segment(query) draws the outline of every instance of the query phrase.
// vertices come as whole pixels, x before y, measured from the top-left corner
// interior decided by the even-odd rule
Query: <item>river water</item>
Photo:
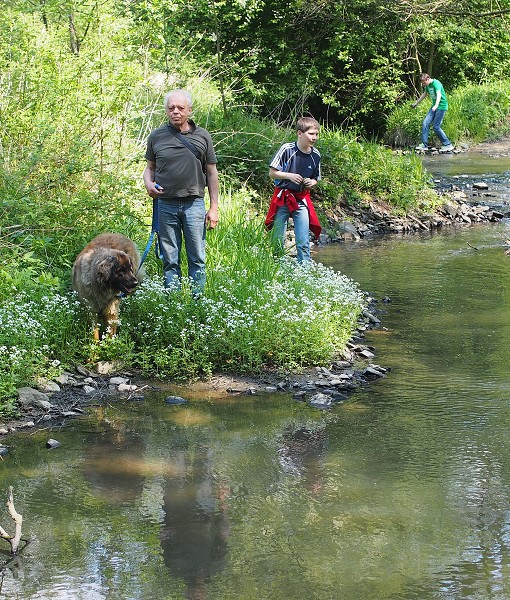
[[[367,333],[366,342],[376,348],[376,363],[390,369],[387,377],[359,390],[350,400],[328,412],[317,411],[285,394],[227,397],[219,393],[197,395],[184,388],[170,388],[139,400],[92,407],[87,415],[59,429],[18,434],[10,439],[12,449],[0,466],[0,490],[13,486],[16,507],[24,516],[24,534],[33,539],[16,562],[3,555],[0,599],[158,600],[188,598],[218,600],[461,600],[509,600],[510,588],[510,258],[503,245],[510,236],[510,223],[503,222],[424,235],[397,236],[319,249],[314,257],[352,277],[378,301],[382,326]],[[173,407],[164,401],[171,392],[188,398],[188,404]],[[59,440],[62,447],[48,451],[45,443],[50,436]],[[6,511],[0,523],[8,532],[12,525]]]

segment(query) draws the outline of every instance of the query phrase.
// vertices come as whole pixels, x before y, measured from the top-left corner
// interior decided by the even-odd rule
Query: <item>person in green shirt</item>
[[[429,129],[431,125],[442,145],[439,151],[444,152],[452,151],[454,147],[444,132],[441,127],[444,118],[448,109],[448,101],[443,86],[439,80],[431,78],[429,74],[425,73],[421,73],[420,78],[420,82],[424,89],[423,93],[420,96],[412,105],[413,109],[424,99],[429,95],[431,99],[432,105],[422,122],[422,143],[415,148],[418,150],[428,150],[428,143]]]

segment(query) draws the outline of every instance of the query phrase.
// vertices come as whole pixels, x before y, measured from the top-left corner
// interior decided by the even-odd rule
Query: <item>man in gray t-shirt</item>
[[[148,161],[142,177],[149,196],[159,199],[159,239],[163,257],[163,266],[166,288],[179,286],[181,277],[180,256],[183,236],[185,242],[189,274],[196,292],[203,291],[205,284],[205,227],[214,228],[218,222],[218,199],[219,185],[215,154],[211,137],[208,131],[196,125],[190,118],[192,111],[192,100],[190,94],[184,90],[175,90],[166,94],[164,106],[170,123],[156,129],[149,135],[145,157]],[[207,184],[210,202],[209,211],[205,211],[204,192]]]

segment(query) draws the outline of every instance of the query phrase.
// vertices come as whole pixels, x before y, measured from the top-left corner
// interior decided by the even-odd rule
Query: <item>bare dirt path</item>
[[[484,142],[473,146],[468,149],[468,152],[476,153],[476,152],[480,153],[487,154],[493,157],[502,156],[510,156],[510,136],[493,142]]]

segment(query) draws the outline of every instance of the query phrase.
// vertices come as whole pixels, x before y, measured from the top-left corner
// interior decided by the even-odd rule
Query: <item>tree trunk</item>
[[[432,42],[431,43],[429,50],[427,68],[427,73],[433,78],[432,72],[433,70],[433,64],[435,49],[435,44],[436,43]]]
[[[77,33],[74,21],[74,14],[70,12],[69,17],[69,23],[70,45],[70,49],[73,54],[78,55],[80,50],[80,44]]]

